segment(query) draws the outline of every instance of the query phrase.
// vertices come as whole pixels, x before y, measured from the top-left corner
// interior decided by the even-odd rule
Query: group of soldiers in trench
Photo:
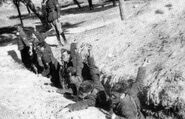
[[[77,103],[70,104],[65,107],[68,111],[76,111],[85,109],[92,106],[108,111],[108,116],[110,116],[114,113],[117,117],[115,118],[132,119],[146,119],[143,115],[141,107],[140,100],[138,96],[139,92],[142,92],[143,86],[143,81],[145,77],[145,66],[139,67],[137,76],[134,83],[133,80],[120,82],[116,83],[110,88],[110,92],[106,91],[104,86],[100,80],[100,72],[94,61],[94,57],[92,51],[92,45],[86,45],[86,53],[82,55],[79,51],[77,47],[77,43],[71,43],[70,50],[65,49],[61,49],[61,57],[60,62],[55,58],[49,45],[45,41],[46,36],[44,33],[40,33],[34,30],[30,36],[27,35],[22,27],[18,26],[17,29],[17,36],[18,48],[20,52],[22,61],[24,65],[28,70],[32,71],[37,74],[41,74],[42,76],[47,77],[51,79],[51,83],[58,88],[58,93],[62,93],[67,98],[72,100]]]
[[[135,81],[131,80],[119,82],[114,84],[111,88],[107,90],[104,86],[100,80],[100,72],[98,68],[95,64],[91,45],[85,45],[86,51],[83,55],[79,51],[76,43],[71,43],[70,50],[65,49],[61,49],[61,61],[58,61],[54,56],[52,52],[51,48],[45,41],[48,33],[39,33],[35,28],[29,35],[25,32],[25,28],[17,25],[17,33],[16,31],[17,38],[18,48],[20,52],[22,61],[24,65],[28,70],[32,71],[37,74],[41,74],[42,76],[47,77],[51,79],[51,83],[58,88],[58,92],[64,94],[65,97],[75,101],[75,103],[67,105],[65,108],[69,111],[76,111],[85,109],[92,106],[108,111],[107,116],[111,117],[111,115],[116,114],[115,118],[119,119],[145,119],[145,115],[144,117],[141,106],[141,102],[138,96],[143,89],[143,81],[145,77],[145,66],[139,67],[137,75]],[[56,30],[59,43],[60,45],[60,33],[66,43],[67,41],[61,28],[58,21],[58,17],[55,0],[48,0],[48,13],[49,11],[48,21],[53,25]]]

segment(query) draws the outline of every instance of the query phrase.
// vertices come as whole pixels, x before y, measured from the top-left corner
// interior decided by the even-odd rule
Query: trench
[[[139,100],[140,98],[141,108],[142,108],[141,111],[146,117],[146,119],[178,119],[184,119],[184,117],[182,111],[184,109],[185,105],[179,100],[179,103],[178,101],[176,102],[180,104],[169,106],[171,107],[165,106],[161,102],[157,104],[155,104],[150,98],[149,100],[147,96],[148,88],[150,87],[144,87],[142,91],[138,94]],[[109,75],[105,73],[107,72],[101,72],[100,79],[102,83],[105,88],[106,92],[109,96],[110,92],[110,90],[113,85],[118,82],[114,82],[110,81],[115,79],[114,78],[118,76],[114,75]],[[119,82],[123,80],[125,78],[121,77],[117,80]],[[165,92],[160,92],[163,93]]]

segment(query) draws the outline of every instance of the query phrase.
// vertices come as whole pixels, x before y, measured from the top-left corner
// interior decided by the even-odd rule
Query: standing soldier
[[[43,0],[43,3],[41,4],[46,4],[47,19],[49,23],[53,24],[52,25],[55,29],[57,38],[60,45],[63,45],[60,38],[60,34],[62,36],[65,43],[67,42],[64,32],[64,30],[62,28],[60,21],[59,22],[60,12],[58,0]]]
[[[37,54],[39,66],[41,66],[43,70],[42,71],[42,75],[46,77],[50,77],[51,73],[50,75],[50,65],[49,65],[52,61],[53,54],[52,53],[51,49],[48,45],[48,44],[43,41],[42,41],[38,43],[37,46],[36,52]]]
[[[18,38],[17,42],[19,51],[20,51],[21,55],[21,57],[22,61],[26,68],[30,69],[31,68],[30,53],[30,44],[28,40],[28,38],[25,32],[24,33],[24,29],[20,26],[18,26],[17,29],[18,32],[16,34]]]
[[[40,65],[43,65],[44,69],[44,72],[43,70],[42,75],[47,76],[45,77],[50,77],[51,79],[51,81],[54,85],[55,86],[59,88],[61,88],[60,78],[60,74],[59,73],[61,65],[59,63],[55,58],[53,55],[53,54],[50,47],[45,41],[41,41],[38,45],[39,45],[38,51],[39,49],[38,55],[39,53],[38,57],[40,58],[38,58],[42,64]]]

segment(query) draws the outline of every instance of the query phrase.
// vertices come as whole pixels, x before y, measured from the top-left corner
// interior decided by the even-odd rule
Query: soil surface
[[[184,0],[154,0],[145,2],[130,1],[126,2],[125,11],[125,15],[126,17],[124,21],[120,21],[119,11],[119,7],[112,7],[112,3],[108,3],[103,7],[96,5],[95,10],[89,11],[86,2],[83,3],[84,8],[78,10],[76,5],[71,5],[67,7],[61,8],[61,15],[60,20],[63,24],[66,31],[69,43],[74,42],[78,42],[79,46],[84,43],[90,43],[93,47],[93,51],[96,63],[100,70],[107,76],[111,76],[112,77],[109,83],[112,84],[120,80],[126,80],[132,77],[135,77],[139,66],[141,66],[146,58],[149,63],[147,73],[147,77],[144,81],[144,84],[147,88],[146,100],[147,104],[160,105],[167,109],[172,108],[183,107],[185,99],[184,95],[185,79],[184,81],[185,51],[184,43],[185,23]],[[20,59],[20,54],[17,48],[14,34],[0,34],[0,75],[0,118],[3,118],[7,116],[8,119],[13,118],[10,115],[14,117],[26,119],[54,119],[58,118],[65,119],[75,118],[80,119],[105,119],[107,115],[99,109],[91,107],[85,110],[70,113],[65,111],[64,107],[72,101],[66,99],[60,94],[56,92],[57,88],[53,87],[50,80],[39,75],[38,76],[25,69]],[[0,30],[20,23],[17,17],[17,11],[13,8],[11,4],[5,4],[0,9]],[[21,10],[25,16],[24,22],[25,26],[40,25],[40,21],[34,17],[27,17],[27,12],[24,6],[22,5]],[[49,36],[46,40],[50,45],[57,45],[56,36]],[[60,60],[60,47],[52,47],[52,51],[57,59]],[[175,113],[184,119],[184,108]],[[39,2],[35,1],[34,3],[39,6]],[[159,110],[158,114],[163,111]],[[172,116],[170,118],[177,118]],[[147,109],[152,112],[153,110]]]

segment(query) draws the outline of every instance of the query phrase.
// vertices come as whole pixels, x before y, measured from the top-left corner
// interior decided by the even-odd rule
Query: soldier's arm
[[[94,83],[94,87],[100,90],[104,90],[104,88],[101,82],[100,81],[100,74],[99,69],[95,66],[94,59],[93,57],[88,57],[88,62],[90,71],[91,79],[92,79]]]
[[[27,35],[26,34],[24,31],[21,31],[20,35],[22,39],[22,40],[27,47],[29,47],[30,46]]]
[[[45,47],[46,52],[50,58],[54,58],[53,53],[49,45],[47,43],[46,45],[46,49]]]
[[[82,72],[83,64],[82,59],[79,53],[75,54],[77,55],[76,58],[76,64],[77,62],[76,66],[76,70],[77,72],[76,73],[78,77],[79,75],[81,79],[82,78],[81,74],[82,76]]]
[[[95,66],[94,59],[93,57],[88,57],[88,61],[91,77],[92,75],[93,80],[99,79],[98,74],[99,76],[99,71],[97,67]]]
[[[143,84],[143,79],[144,81],[146,71],[146,67],[139,67],[136,79],[136,83],[139,84]]]
[[[136,80],[129,91],[129,94],[132,96],[137,96],[138,93],[142,90],[143,86],[143,81],[145,77],[146,69],[146,67],[139,67],[138,70]]]
[[[89,56],[87,57],[87,61],[89,65],[90,71],[91,77],[92,75],[93,80],[95,80],[99,79],[99,71],[95,64],[94,57],[93,56],[92,49],[89,49],[88,53],[89,51]]]

